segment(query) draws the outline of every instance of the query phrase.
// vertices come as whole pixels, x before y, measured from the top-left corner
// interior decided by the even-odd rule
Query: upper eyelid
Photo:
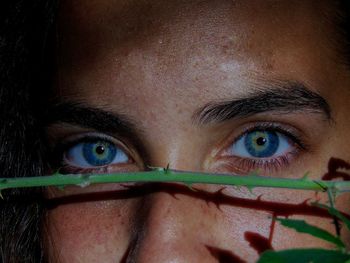
[[[245,133],[255,130],[270,131],[276,131],[281,133],[287,136],[290,136],[294,138],[299,140],[299,136],[300,138],[302,136],[298,130],[296,128],[286,124],[284,124],[277,122],[258,122],[249,127],[242,132],[242,134]]]
[[[97,140],[101,140],[110,142],[118,146],[124,147],[126,146],[124,142],[115,138],[112,136],[103,133],[93,132],[85,132],[77,135],[70,136],[60,141],[59,145],[60,144],[64,146],[70,147],[77,144],[82,142],[91,140],[92,141]]]

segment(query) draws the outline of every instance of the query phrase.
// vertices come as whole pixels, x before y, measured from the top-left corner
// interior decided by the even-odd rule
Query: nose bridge
[[[207,260],[202,261],[204,255],[207,259],[209,255],[205,247],[206,240],[211,232],[201,219],[200,213],[198,208],[202,208],[201,204],[193,204],[199,200],[192,200],[188,197],[182,196],[173,196],[165,192],[158,192],[146,198],[143,208],[144,212],[142,218],[139,218],[139,223],[136,230],[138,234],[128,259],[132,262],[211,262]]]
[[[149,145],[149,154],[148,165],[156,167],[165,167],[169,164],[170,169],[184,170],[199,171],[202,169],[203,158],[206,151],[207,150],[203,148],[203,144],[200,137],[188,132],[184,133],[175,133],[168,132],[167,136],[155,138],[151,138],[153,139]]]

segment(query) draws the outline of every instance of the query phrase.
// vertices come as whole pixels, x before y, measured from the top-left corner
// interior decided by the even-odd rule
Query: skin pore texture
[[[238,1],[220,0],[214,1],[108,0],[61,1],[57,35],[57,67],[53,100],[66,109],[66,116],[52,116],[47,129],[50,144],[54,152],[64,144],[61,156],[56,154],[57,168],[63,165],[66,173],[140,171],[149,166],[196,171],[245,174],[256,171],[264,175],[289,178],[300,178],[308,171],[310,177],[320,179],[327,171],[327,163],[332,156],[350,162],[348,133],[349,129],[350,71],[339,59],[333,13],[332,1]],[[196,185],[197,193],[178,184],[166,185],[115,185],[111,184],[48,190],[48,198],[57,202],[48,209],[46,224],[47,253],[51,262],[225,262],[225,256],[251,262],[257,260],[260,251],[252,240],[264,239],[276,250],[294,247],[333,247],[327,243],[273,223],[272,215],[281,215],[301,219],[335,233],[332,219],[303,202],[319,200],[326,203],[326,195],[294,190],[254,189],[252,193],[245,189],[207,185]],[[68,166],[64,157],[73,155],[71,149],[89,136],[107,139],[128,155],[127,161],[94,168],[76,168],[71,161]],[[274,130],[285,137],[286,149],[276,156],[265,158],[242,157],[232,145],[237,144],[242,136],[253,129],[262,130]],[[253,105],[248,110],[230,117],[200,121],[200,111],[216,105],[245,99],[244,105]],[[337,199],[336,205],[339,210],[349,213],[350,196],[344,195]],[[90,116],[105,116],[92,122],[81,115],[88,110],[110,113]],[[119,130],[119,119],[112,120],[111,115],[131,123],[130,133]],[[350,234],[341,228],[343,238],[350,246]],[[253,102],[252,98],[264,95],[263,99]],[[221,192],[226,198],[215,199]],[[281,213],[283,204],[289,212]],[[300,204],[307,205],[302,210]]]

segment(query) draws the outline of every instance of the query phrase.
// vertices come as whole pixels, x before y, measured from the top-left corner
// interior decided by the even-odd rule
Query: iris
[[[109,164],[115,159],[117,152],[117,148],[112,144],[108,142],[104,141],[98,141],[94,142],[89,142],[83,143],[82,148],[82,153],[85,160],[89,165],[94,166],[101,166]]]
[[[273,156],[277,151],[279,147],[279,138],[277,133],[273,131],[252,131],[245,136],[244,141],[244,145],[248,153],[252,156],[258,158],[263,158]]]
[[[129,157],[123,149],[116,144],[106,139],[94,138],[85,138],[75,143],[71,144],[63,153],[63,164],[64,162],[66,167],[74,168],[91,168],[104,166],[111,165],[121,164],[125,164],[129,162]]]

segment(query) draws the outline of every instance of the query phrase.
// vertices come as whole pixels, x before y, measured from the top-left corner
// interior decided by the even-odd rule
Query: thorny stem
[[[330,203],[330,207],[333,209],[335,208],[333,198],[334,200],[335,192],[331,190],[333,189],[329,189],[327,190],[328,198]],[[333,222],[335,227],[336,233],[337,236],[340,237],[340,226],[338,218],[335,216],[333,216]]]
[[[150,182],[177,182],[184,183],[188,185],[197,184],[214,184],[240,186],[244,186],[249,188],[262,187],[283,188],[318,191],[331,191],[339,194],[343,192],[350,192],[350,181],[333,181],[311,180],[307,178],[296,179],[278,178],[266,177],[254,175],[243,176],[227,174],[214,174],[180,171],[160,168],[156,168],[151,171],[143,172],[120,173],[104,174],[77,174],[65,175],[57,173],[53,175],[48,176],[13,178],[0,178],[0,192],[5,189],[14,188],[57,186],[77,185],[83,187],[91,184],[110,183]]]

